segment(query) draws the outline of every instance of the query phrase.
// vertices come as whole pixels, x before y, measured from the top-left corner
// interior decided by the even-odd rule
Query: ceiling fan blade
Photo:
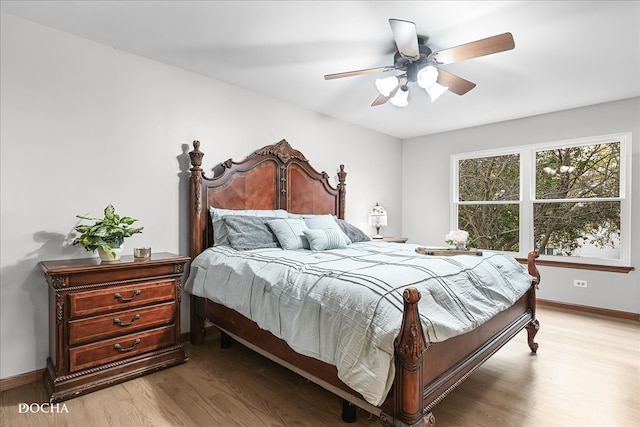
[[[389,21],[396,45],[400,54],[405,57],[411,59],[420,59],[420,54],[418,44],[418,38],[415,23],[408,21],[393,19],[389,19]]]
[[[438,65],[448,64],[474,58],[496,53],[513,49],[515,45],[513,37],[511,33],[505,33],[479,40],[455,47],[434,52],[428,56]]]
[[[385,96],[381,94],[373,101],[373,102],[371,105],[372,107],[385,104],[391,98],[391,94],[390,96]]]
[[[392,66],[385,66],[381,67],[366,69],[337,73],[324,75],[324,79],[327,80],[355,76],[365,74],[375,73],[382,72],[390,71],[396,68]]]
[[[460,77],[441,69],[438,69],[438,76],[437,83],[448,88],[452,92],[458,95],[463,95],[473,89],[477,85]]]

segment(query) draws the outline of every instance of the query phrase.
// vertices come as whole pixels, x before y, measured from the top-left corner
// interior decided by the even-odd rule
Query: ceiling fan
[[[389,99],[394,106],[408,106],[408,84],[414,82],[427,91],[433,101],[448,90],[461,96],[474,88],[476,84],[444,70],[438,66],[510,50],[515,47],[512,33],[505,33],[446,49],[434,52],[424,44],[417,34],[415,23],[409,21],[394,19],[389,19],[389,21],[397,49],[393,65],[324,75],[325,80],[329,80],[366,74],[392,71],[397,70],[400,74],[376,80],[376,86],[380,94],[370,106],[384,105]]]

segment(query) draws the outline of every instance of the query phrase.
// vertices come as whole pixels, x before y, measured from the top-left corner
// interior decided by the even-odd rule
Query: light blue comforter
[[[295,351],[336,366],[341,380],[364,397],[370,403],[377,406],[383,402],[394,378],[393,342],[400,329],[403,306],[402,294],[406,287],[413,286],[421,292],[419,311],[427,340],[437,342],[468,332],[510,306],[528,290],[532,279],[524,267],[511,258],[497,253],[485,252],[483,256],[438,257],[422,255],[415,252],[416,245],[379,242],[353,243],[345,249],[314,252],[309,250],[289,251],[278,248],[237,251],[228,246],[210,247],[193,260],[185,289],[188,293],[206,298],[234,309],[288,343]]]

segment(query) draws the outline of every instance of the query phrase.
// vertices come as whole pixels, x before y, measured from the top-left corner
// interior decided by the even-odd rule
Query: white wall
[[[92,256],[82,248],[70,245],[78,212],[98,216],[107,204],[113,203],[117,212],[138,218],[145,232],[126,241],[126,252],[139,245],[150,245],[153,251],[168,251],[188,256],[187,219],[188,152],[194,139],[201,139],[205,171],[227,158],[240,160],[257,148],[285,139],[307,156],[316,169],[327,171],[336,185],[338,165],[343,163],[347,172],[347,220],[373,233],[366,223],[367,210],[377,201],[387,207],[390,215],[389,234],[401,234],[401,176],[371,167],[382,157],[388,170],[398,170],[401,165],[401,142],[397,139],[325,117],[236,87],[126,53],[4,14],[1,18],[1,115],[0,154],[1,162],[0,379],[45,367],[48,350],[47,288],[38,261]],[[188,298],[183,298],[182,331],[188,330]]]
[[[538,297],[561,302],[636,313],[640,313],[640,224],[638,220],[640,211],[640,97],[625,100],[466,129],[411,139],[403,141],[403,156],[402,199],[403,225],[402,234],[415,242],[434,245],[443,245],[443,237],[449,229],[449,179],[450,158],[452,154],[496,148],[564,140],[623,132],[632,132],[632,230],[631,263],[635,270],[627,274],[549,267],[540,267],[542,280]],[[573,287],[573,279],[583,279],[588,281],[588,289]],[[431,180],[439,185],[424,185]]]

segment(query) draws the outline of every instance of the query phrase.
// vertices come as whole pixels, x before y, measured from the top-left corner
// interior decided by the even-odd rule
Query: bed
[[[526,267],[514,266],[515,260],[496,253],[475,256],[431,257],[416,253],[414,246],[397,243],[354,242],[349,245],[337,237],[337,249],[324,251],[322,246],[312,246],[313,250],[289,250],[285,245],[239,251],[226,245],[214,245],[222,235],[211,217],[227,210],[269,212],[262,222],[274,226],[301,218],[313,221],[330,216],[345,221],[346,174],[343,164],[336,170],[337,186],[333,187],[328,173],[316,171],[303,154],[284,140],[255,151],[242,161],[226,160],[216,166],[212,177],[206,176],[202,168],[203,153],[195,140],[190,155],[190,237],[192,264],[184,289],[191,294],[191,342],[196,346],[204,341],[206,320],[219,328],[223,347],[237,341],[327,389],[343,399],[343,421],[354,421],[356,406],[376,415],[384,426],[431,426],[436,422],[432,409],[495,352],[524,328],[527,332],[529,349],[535,353],[538,346],[533,340],[540,326],[535,316],[536,290],[541,277],[534,263],[538,253],[529,253]],[[463,310],[464,325],[447,335],[449,326],[437,317],[451,317],[446,311],[426,304],[445,294],[452,294],[448,306],[459,304],[463,293],[477,293],[485,302],[478,307]],[[354,306],[365,306],[365,314],[351,315],[349,320],[332,321],[339,326],[316,326],[323,344],[314,346],[315,333],[306,332],[297,325],[316,324],[315,318],[338,319],[338,312],[356,313]],[[284,317],[270,320],[271,300],[307,316],[291,321]],[[310,277],[304,300],[284,295],[281,288],[304,282],[303,277]],[[353,357],[349,345],[369,347],[370,336],[381,343],[374,356]],[[317,301],[309,303],[307,296],[311,294],[320,299],[335,300],[340,306],[327,315]],[[348,338],[336,337],[338,328],[344,322],[364,327],[364,333],[347,333]],[[371,303],[381,314],[368,312],[364,294],[376,294],[378,299]],[[386,356],[390,362],[387,371],[375,371]],[[348,300],[351,289],[361,289],[353,304]],[[380,389],[369,383],[369,377],[381,379]],[[258,287],[242,291],[236,281]],[[385,275],[402,277],[404,281],[398,285]],[[377,291],[378,287],[392,281],[391,290]],[[457,292],[450,284],[463,283],[464,291]],[[357,375],[345,375],[344,361]],[[290,342],[291,336],[301,337],[303,344]],[[385,338],[368,333],[380,329]],[[446,272],[436,274],[435,263]],[[280,273],[280,263],[290,270]],[[309,241],[319,233],[308,233]],[[417,276],[428,273],[429,280]],[[401,273],[388,273],[397,267]],[[460,281],[468,277],[471,285]]]

